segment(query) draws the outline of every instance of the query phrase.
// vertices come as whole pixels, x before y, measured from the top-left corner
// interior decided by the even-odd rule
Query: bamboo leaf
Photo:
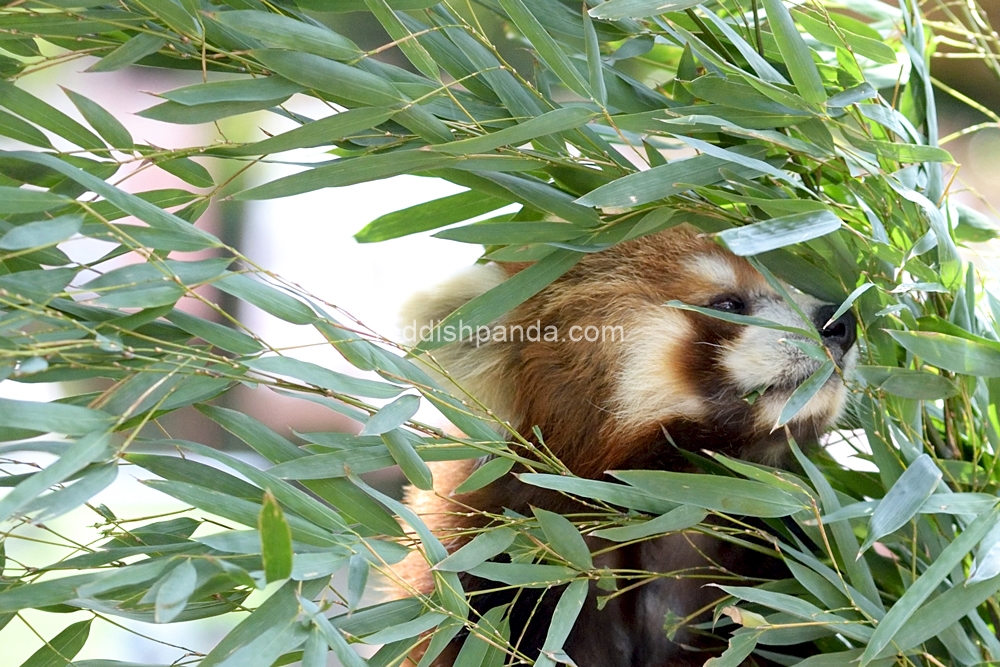
[[[892,643],[921,605],[995,524],[1000,510],[994,508],[991,512],[978,517],[956,538],[951,542],[895,603],[875,629],[862,656],[859,664],[864,667],[877,657],[888,646]],[[994,584],[994,580],[989,580],[974,586],[983,587]]]
[[[273,582],[288,578],[291,574],[292,568],[292,533],[280,506],[269,490],[264,493],[262,506],[258,518],[257,526],[261,536],[261,552],[265,575],[268,582]]]
[[[619,527],[602,529],[591,533],[593,536],[617,542],[625,542],[643,539],[651,536],[675,532],[687,529],[703,521],[707,515],[707,510],[692,506],[683,505],[658,517],[639,523]]]
[[[457,572],[468,571],[506,550],[513,542],[517,535],[513,530],[505,527],[499,527],[482,533],[435,565],[433,569],[442,571]]]
[[[555,552],[575,567],[585,571],[593,568],[593,563],[589,549],[576,527],[566,518],[558,514],[537,508],[531,508],[546,537],[547,543]]]
[[[260,11],[237,10],[222,12],[216,15],[215,20],[227,27],[260,40],[266,45],[299,51],[336,60],[350,60],[360,56],[362,52],[353,42],[326,27],[276,14]]]
[[[157,52],[166,45],[166,39],[154,33],[147,33],[143,32],[135,35],[110,52],[85,71],[90,72],[106,72],[117,71],[135,63],[144,58]]]
[[[87,121],[110,146],[120,149],[132,149],[134,142],[128,130],[109,112],[99,105],[88,98],[71,90],[64,88],[66,94]]]
[[[790,13],[781,0],[763,0],[763,5],[783,61],[788,69],[799,95],[808,102],[819,105],[826,102],[827,96],[817,66],[813,60],[813,56],[795,25]]]
[[[718,476],[660,471],[612,471],[611,475],[650,495],[680,504],[685,504],[716,511],[764,517],[777,517],[791,515],[805,508],[802,501],[781,490],[759,482],[733,478],[724,478],[724,484]]]
[[[989,377],[1000,377],[1000,352],[987,344],[950,335],[934,332],[890,330],[886,332],[908,351],[932,365],[945,370],[969,375]]]
[[[632,18],[642,18],[664,13],[684,10],[701,4],[701,0],[610,0],[593,8],[589,12],[592,17],[613,20]]]
[[[183,611],[191,595],[195,589],[197,581],[197,572],[190,559],[184,559],[175,567],[159,582],[155,600],[155,619],[157,623],[169,623]]]
[[[783,407],[774,428],[783,426],[792,420],[825,385],[832,375],[835,368],[834,361],[827,359],[806,380],[801,383],[789,397]]]
[[[789,215],[723,231],[718,236],[730,251],[741,256],[755,255],[824,236],[840,229],[843,222],[831,211],[823,210]]]
[[[0,249],[11,250],[18,250],[30,248],[40,248],[57,244],[70,238],[79,231],[83,223],[83,217],[79,215],[66,215],[50,219],[21,225],[15,227],[0,237]]]
[[[922,454],[907,468],[882,499],[872,516],[868,528],[868,535],[861,547],[861,552],[865,551],[879,539],[899,529],[915,516],[937,487],[943,475],[940,469],[927,454]]]

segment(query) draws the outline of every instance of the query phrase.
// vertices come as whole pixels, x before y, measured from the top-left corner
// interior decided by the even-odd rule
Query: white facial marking
[[[700,419],[705,415],[705,403],[679,376],[672,366],[677,360],[678,353],[690,344],[694,331],[682,313],[666,309],[656,309],[636,314],[631,326],[626,328],[625,348],[613,399],[613,411],[625,427],[643,425],[658,421],[664,422],[676,418]]]
[[[738,278],[732,265],[723,257],[712,254],[698,254],[686,261],[686,268],[692,275],[696,275],[713,283],[721,291],[735,291],[739,284]]]

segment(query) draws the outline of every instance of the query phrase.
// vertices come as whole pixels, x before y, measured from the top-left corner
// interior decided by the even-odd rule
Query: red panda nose
[[[835,306],[830,305],[819,308],[815,313],[814,320],[825,345],[833,351],[843,355],[849,351],[856,341],[857,320],[850,310],[828,324],[829,318],[835,314],[836,310]]]

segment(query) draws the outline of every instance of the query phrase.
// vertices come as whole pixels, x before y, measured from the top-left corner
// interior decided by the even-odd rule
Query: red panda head
[[[576,475],[598,477],[606,470],[622,468],[684,468],[676,449],[717,451],[749,460],[780,464],[786,450],[784,431],[773,428],[788,397],[821,363],[792,342],[807,342],[805,337],[779,330],[731,323],[702,314],[664,305],[672,301],[759,317],[791,327],[806,328],[798,309],[821,333],[826,350],[842,372],[855,360],[856,322],[850,313],[828,324],[835,307],[800,293],[792,293],[797,309],[785,301],[745,259],[735,256],[688,227],[678,227],[586,256],[559,280],[487,328],[454,336],[464,339],[434,352],[434,356],[461,389],[469,392],[524,435],[537,425],[547,445]],[[497,265],[478,265],[432,292],[417,296],[409,304],[406,321],[412,333],[442,319],[457,307],[506,279],[507,271]],[[814,439],[836,420],[847,392],[840,372],[834,374],[788,425],[796,439]]]

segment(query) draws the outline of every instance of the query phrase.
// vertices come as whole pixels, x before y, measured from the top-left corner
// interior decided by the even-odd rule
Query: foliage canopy
[[[347,667],[397,665],[426,632],[434,632],[423,667],[465,627],[461,666],[528,660],[507,642],[502,609],[471,616],[457,573],[469,571],[513,587],[566,585],[540,665],[566,660],[561,647],[592,578],[612,596],[657,574],[595,570],[581,534],[624,544],[679,530],[707,531],[738,542],[739,521],[701,523],[708,514],[790,518],[799,531],[775,520],[768,537],[794,576],[761,586],[727,586],[729,616],[742,625],[715,666],[738,665],[751,651],[788,665],[972,665],[1000,659],[1000,528],[997,489],[1000,479],[1000,301],[986,291],[957,246],[994,237],[992,223],[948,197],[951,156],[940,146],[929,56],[943,40],[995,63],[996,37],[974,4],[937,7],[931,22],[916,4],[753,1],[635,0],[577,3],[554,0],[391,0],[118,0],[22,0],[0,9],[0,135],[9,139],[0,155],[0,373],[25,384],[89,380],[92,390],[49,403],[0,399],[0,456],[56,455],[46,467],[1,477],[0,628],[23,609],[94,614],[53,637],[24,665],[65,664],[81,650],[93,619],[120,617],[162,624],[240,612],[249,593],[274,582],[277,589],[210,652],[177,663],[217,666],[325,665],[329,650]],[[487,324],[567,271],[584,254],[682,223],[692,224],[753,261],[764,274],[857,312],[863,348],[846,438],[866,438],[877,473],[849,470],[825,456],[799,457],[802,475],[716,457],[701,460],[708,474],[732,476],[732,483],[698,485],[681,500],[668,493],[674,473],[620,474],[622,485],[578,479],[524,438],[470,408],[475,398],[441,391],[424,364],[240,253],[196,224],[212,201],[274,198],[402,175],[442,177],[467,191],[376,219],[357,234],[360,242],[374,242],[461,223],[517,205],[517,211],[446,229],[438,237],[485,246],[488,259],[535,263],[453,314],[467,324]],[[107,73],[131,66],[201,70],[207,82],[171,90],[141,116],[171,123],[208,123],[259,110],[293,120],[296,128],[261,140],[168,150],[136,141],[113,115],[78,92],[66,91],[78,118],[63,113],[17,84],[32,72],[82,56],[96,57],[88,70]],[[506,516],[452,556],[411,511],[356,476],[396,464],[419,489],[432,485],[427,461],[493,457],[471,484],[486,485],[521,462],[526,482],[588,499],[595,508],[588,516]],[[139,466],[159,477],[148,485],[198,509],[152,522],[92,506],[108,538],[88,546],[67,544],[66,556],[52,563],[23,563],[2,555],[26,531],[78,507],[113,482],[122,464]],[[212,403],[238,385],[263,385],[366,423],[364,434],[309,433],[301,447],[247,416]],[[355,378],[282,354],[219,304],[218,295],[319,333],[370,380]],[[436,593],[356,609],[371,569],[384,573],[414,549],[436,564]],[[200,443],[167,439],[154,426],[163,415],[192,405],[273,466],[264,470]],[[328,146],[331,159],[248,189],[240,174],[289,150]],[[391,40],[368,52],[332,29],[329,12],[368,11]],[[512,68],[484,29],[500,21],[535,58],[531,75]],[[192,187],[131,193],[118,185],[136,167],[166,170]],[[465,435],[458,437],[413,420],[417,395],[434,405]],[[106,255],[82,264],[66,252],[79,236],[108,243]],[[322,100],[332,113],[314,120],[294,111],[300,95]],[[782,655],[783,644],[812,640],[824,655],[804,660]],[[820,385],[807,381],[789,401],[781,421],[789,420]],[[239,528],[195,536],[205,512]],[[331,592],[330,576],[347,570],[347,590]],[[130,253],[143,261],[108,270],[109,261]],[[358,657],[353,644],[382,645],[369,660]],[[190,315],[187,300],[209,308],[213,318]],[[396,48],[407,67],[377,58]],[[504,551],[510,563],[487,562]]]

